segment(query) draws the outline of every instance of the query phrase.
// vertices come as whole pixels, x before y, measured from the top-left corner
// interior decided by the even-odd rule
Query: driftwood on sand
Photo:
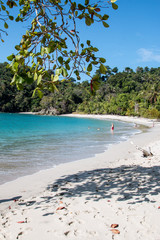
[[[137,146],[138,145],[134,145],[137,147],[135,148],[139,150],[143,153],[143,157],[149,157],[153,156],[153,152],[152,154],[151,149],[149,146],[149,151],[146,150],[142,148]],[[133,142],[130,143],[133,144]]]
[[[152,154],[151,150],[149,146],[149,151],[142,149],[143,155],[143,157],[146,157],[153,156],[153,152]],[[139,150],[140,150],[140,149],[139,148]]]

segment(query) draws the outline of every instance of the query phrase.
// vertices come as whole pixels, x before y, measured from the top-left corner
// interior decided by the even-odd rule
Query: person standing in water
[[[114,131],[114,124],[112,122],[111,131]]]

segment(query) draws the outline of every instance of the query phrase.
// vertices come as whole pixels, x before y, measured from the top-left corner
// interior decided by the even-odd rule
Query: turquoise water
[[[37,171],[55,166],[59,164],[84,158],[91,157],[98,153],[104,152],[110,144],[113,144],[127,139],[131,135],[138,131],[133,128],[133,124],[113,121],[115,126],[114,134],[111,134],[110,128],[111,126],[111,121],[92,119],[74,118],[59,116],[40,116],[36,115],[14,114],[0,113],[0,184]]]

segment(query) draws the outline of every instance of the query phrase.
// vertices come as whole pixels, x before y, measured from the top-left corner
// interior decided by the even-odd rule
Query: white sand
[[[97,240],[108,239],[135,240],[139,239],[152,240],[160,240],[160,230],[159,226],[160,212],[160,128],[159,122],[155,122],[153,127],[153,121],[144,119],[126,118],[126,121],[130,121],[139,124],[143,124],[151,127],[147,133],[136,135],[127,141],[111,146],[105,153],[99,154],[94,157],[60,165],[52,169],[47,170],[9,182],[0,186],[0,207],[1,215],[0,222],[1,226],[0,231],[0,240],[13,240],[17,239],[30,240],[59,240],[63,239],[78,240]],[[147,150],[150,145],[153,156],[146,158],[142,158],[142,152],[136,149],[136,145]],[[118,224],[119,235],[111,231],[111,224]],[[14,202],[14,198],[19,199]],[[125,120],[124,118],[118,117],[120,119]],[[98,118],[100,116],[93,116]]]

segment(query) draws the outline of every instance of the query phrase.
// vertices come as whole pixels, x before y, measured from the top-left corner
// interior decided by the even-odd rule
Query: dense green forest
[[[43,113],[51,113],[60,114],[76,112],[91,114],[113,114],[133,116],[139,116],[151,118],[160,118],[160,68],[137,67],[136,71],[134,71],[130,68],[126,67],[123,72],[119,72],[117,67],[113,68],[107,67],[107,71],[105,75],[100,74],[100,71],[96,70],[95,75],[99,75],[99,85],[97,90],[96,90],[93,95],[91,83],[87,81],[79,82],[73,80],[71,81],[65,81],[58,84],[58,90],[53,93],[46,91],[41,99],[38,96],[32,97],[33,89],[36,87],[32,85],[26,85],[23,90],[19,91],[15,85],[11,86],[12,72],[6,67],[8,63],[0,63],[0,112],[24,112],[31,111],[35,112],[40,111]]]

